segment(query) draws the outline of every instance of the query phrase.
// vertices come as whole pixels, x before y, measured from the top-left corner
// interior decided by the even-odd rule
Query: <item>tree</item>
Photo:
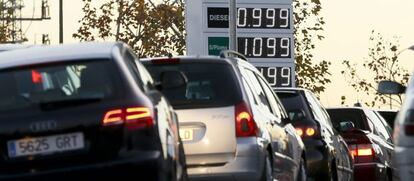
[[[164,0],[160,3],[155,3],[151,0],[110,0],[104,3],[90,0],[83,0],[84,4],[83,11],[85,16],[78,22],[82,24],[73,36],[81,41],[111,40],[122,41],[130,45],[140,57],[149,56],[164,56],[173,53],[183,54],[185,46],[184,16],[183,15],[184,11],[183,0],[178,0],[174,1]],[[92,5],[98,4],[97,8]]]
[[[325,90],[325,85],[331,82],[328,77],[332,74],[328,70],[331,63],[326,61],[318,61],[314,59],[313,51],[316,47],[316,42],[324,39],[322,33],[325,22],[323,18],[320,14],[322,7],[320,0],[295,0],[293,5],[294,9],[294,16],[295,32],[294,30],[295,42],[296,74],[297,86],[309,89],[318,94]]]
[[[344,60],[342,64],[346,67],[341,73],[345,76],[346,80],[358,93],[361,92],[365,94],[364,99],[365,104],[372,107],[385,105],[395,105],[400,106],[402,103],[402,96],[396,96],[382,95],[377,93],[377,87],[380,80],[390,80],[398,82],[404,85],[407,85],[409,78],[409,74],[407,70],[400,66],[398,57],[401,51],[398,38],[394,38],[394,41],[390,41],[384,38],[381,34],[374,31],[371,32],[370,40],[371,46],[368,50],[368,56],[362,65],[362,70],[358,71],[357,68],[358,64],[351,64],[349,60]]]

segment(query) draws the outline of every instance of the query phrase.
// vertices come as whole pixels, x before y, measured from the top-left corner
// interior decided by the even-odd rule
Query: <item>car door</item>
[[[392,157],[394,150],[394,146],[392,142],[392,138],[387,129],[384,125],[380,119],[375,113],[374,111],[370,110],[365,110],[366,113],[369,120],[371,121],[375,131],[374,130],[374,135],[376,135],[374,140],[376,144],[380,147],[383,158],[381,158],[384,165],[388,168],[392,168]]]
[[[272,122],[270,126],[272,137],[274,141],[277,146],[277,151],[275,148],[275,154],[276,158],[283,162],[281,163],[279,167],[275,167],[279,172],[279,177],[287,178],[293,180],[295,174],[299,167],[300,160],[296,159],[293,155],[297,152],[296,144],[297,146],[297,139],[285,129],[282,120],[282,114],[280,109],[278,106],[277,97],[263,77],[259,74],[255,72],[255,78],[259,83],[265,94],[270,110],[271,115],[269,115],[269,119],[270,117]],[[289,132],[294,131],[292,126],[288,126]],[[287,117],[286,113],[284,117]]]
[[[333,125],[327,112],[312,93],[306,92],[307,99],[311,105],[311,107],[317,118],[316,118],[321,125],[321,134],[324,139],[331,143],[328,145],[331,147],[332,155],[335,160],[337,171],[337,175],[339,180],[350,180],[352,176],[352,168],[351,159],[346,142],[343,139],[335,129],[333,129]]]

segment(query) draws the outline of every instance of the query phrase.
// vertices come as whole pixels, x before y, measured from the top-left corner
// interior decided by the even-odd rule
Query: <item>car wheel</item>
[[[271,162],[270,157],[268,152],[266,152],[265,161],[261,178],[260,180],[263,181],[273,181],[272,165]]]
[[[307,179],[306,169],[305,162],[303,158],[301,158],[300,163],[300,165],[297,176],[297,181],[306,181]]]

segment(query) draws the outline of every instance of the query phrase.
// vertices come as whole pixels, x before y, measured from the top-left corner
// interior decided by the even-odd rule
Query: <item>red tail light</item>
[[[256,124],[253,118],[253,116],[249,108],[245,102],[243,102],[235,106],[236,135],[238,137],[248,137],[257,136],[258,134],[258,129]]]
[[[42,83],[42,77],[41,73],[35,70],[32,70],[32,81],[35,85],[36,84]]]
[[[375,154],[375,152],[372,144],[358,144],[354,145],[350,145],[349,148],[352,155],[354,159],[355,163],[361,163],[372,162],[374,158]]]
[[[151,113],[151,109],[146,107],[129,107],[131,108],[118,109],[114,109],[107,112],[106,113],[103,120],[103,125],[106,126],[116,125],[123,124],[129,129],[134,129],[149,128],[153,126],[154,125],[154,121]]]
[[[317,136],[317,128],[313,127],[296,127],[298,128],[294,128],[296,129],[296,133],[303,138],[304,137],[312,137]]]

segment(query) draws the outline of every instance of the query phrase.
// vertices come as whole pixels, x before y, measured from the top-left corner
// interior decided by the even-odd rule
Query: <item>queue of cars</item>
[[[98,175],[103,178],[135,178],[139,180],[232,180],[261,181],[284,180],[300,181],[309,180],[345,181],[358,180],[392,180],[397,167],[392,163],[394,144],[391,138],[392,129],[378,112],[363,108],[337,108],[325,109],[310,90],[298,88],[272,88],[258,70],[242,54],[226,50],[218,57],[189,56],[139,59],[128,46],[122,43],[81,43],[83,44],[36,47],[28,47],[0,53],[0,125],[0,150],[0,180],[21,179],[58,180],[71,180],[78,177],[96,179]],[[405,131],[414,132],[409,123]],[[396,147],[402,152],[409,154],[406,150]]]

